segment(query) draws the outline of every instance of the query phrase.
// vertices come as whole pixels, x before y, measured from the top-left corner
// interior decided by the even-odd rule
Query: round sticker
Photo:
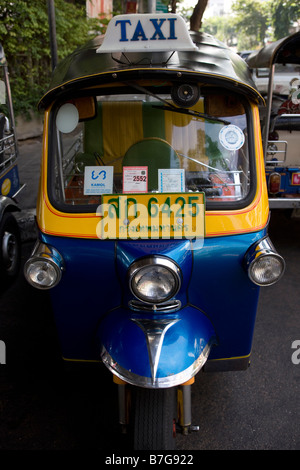
[[[77,109],[76,106],[70,103],[65,103],[67,104],[62,105],[59,110],[57,114],[56,121],[56,125],[59,131],[63,133],[69,133],[73,131],[76,127],[79,121],[79,114]]]
[[[10,191],[11,187],[11,183],[10,179],[6,178],[3,182],[1,187],[1,191],[2,195],[6,196]]]
[[[243,131],[238,127],[234,125],[227,125],[229,126],[224,126],[219,133],[219,139],[224,148],[228,149],[229,150],[236,150],[240,149],[243,145],[245,140],[245,137]]]

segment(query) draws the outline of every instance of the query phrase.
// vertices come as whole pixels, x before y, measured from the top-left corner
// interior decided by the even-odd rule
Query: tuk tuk
[[[14,114],[9,79],[8,67],[3,47],[0,43],[0,286],[0,290],[14,280],[19,271],[21,255],[21,245],[20,230],[14,214],[15,212],[20,211],[16,198],[25,185],[20,186],[18,168],[18,149],[16,135]]]
[[[180,15],[162,14],[117,15],[110,21],[106,34],[90,41],[61,62],[54,71],[49,89],[40,101],[40,107],[45,109],[43,155],[37,209],[38,241],[24,269],[27,282],[39,289],[49,289],[63,360],[67,363],[103,363],[111,372],[119,394],[119,421],[122,428],[132,436],[134,450],[169,450],[175,447],[177,432],[188,433],[199,428],[192,423],[191,387],[198,372],[244,370],[249,366],[257,305],[260,286],[275,284],[284,273],[284,260],[276,251],[268,236],[269,212],[260,129],[258,106],[262,99],[255,87],[246,63],[237,55],[211,36],[200,33],[190,33]]]
[[[260,110],[262,126],[265,166],[270,208],[294,209],[300,207],[300,158],[299,149],[300,127],[300,31],[289,36],[267,45],[258,51],[253,52],[247,59],[248,66],[255,70],[267,71],[268,89],[266,99],[266,108]],[[276,71],[280,65],[281,85],[274,86]],[[282,82],[285,76],[289,77],[288,84]]]

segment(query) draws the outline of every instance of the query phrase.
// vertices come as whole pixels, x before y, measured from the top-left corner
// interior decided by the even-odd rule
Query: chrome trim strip
[[[154,383],[156,379],[156,375],[162,346],[165,334],[168,329],[181,319],[164,319],[158,320],[140,319],[136,319],[130,318],[135,323],[141,328],[145,335],[146,339],[149,358],[152,377],[152,382]]]
[[[276,198],[269,198],[269,205],[270,209],[275,209],[280,208],[278,209],[287,208],[299,208],[300,206],[300,198],[278,198],[274,197]]]
[[[29,259],[30,260],[34,258],[35,259],[39,258],[40,259],[48,259],[53,261],[58,265],[61,270],[64,270],[64,262],[62,257],[58,251],[53,247],[38,240],[35,245]]]
[[[22,184],[18,190],[11,196],[12,199],[16,198],[22,190],[26,187],[26,183],[25,183],[23,184]]]
[[[167,388],[179,385],[191,379],[204,365],[209,355],[212,344],[216,342],[212,337],[198,358],[191,366],[177,374],[160,378],[157,378],[153,381],[151,377],[146,377],[133,373],[119,365],[110,355],[102,345],[101,358],[106,367],[115,375],[126,382],[133,385],[145,388],[155,389],[162,388]]]
[[[143,302],[136,300],[130,300],[128,303],[129,308],[135,311],[149,311],[153,313],[157,313],[174,312],[180,309],[181,307],[181,302],[178,300],[174,300],[168,301],[164,303],[158,304],[146,304]]]

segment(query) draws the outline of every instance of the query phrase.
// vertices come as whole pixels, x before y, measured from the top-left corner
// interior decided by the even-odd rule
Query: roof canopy
[[[247,61],[248,65],[252,68],[270,68],[273,64],[277,63],[282,64],[300,64],[300,31],[294,34],[267,45],[258,51],[253,52],[248,56]]]
[[[138,43],[147,39],[157,39],[152,41],[156,47],[152,50],[149,40],[146,47],[141,52],[141,46],[134,52],[107,52],[107,46],[104,47],[104,36],[98,36],[74,52],[58,64],[53,74],[49,89],[40,102],[40,106],[46,107],[55,99],[61,96],[67,91],[75,92],[89,86],[96,86],[106,82],[120,80],[143,78],[161,78],[178,79],[179,73],[186,79],[216,83],[221,86],[237,90],[259,102],[262,98],[256,88],[247,65],[241,58],[225,45],[209,35],[202,33],[188,32],[190,46],[186,49],[175,40],[182,34],[177,34],[175,15],[168,14],[148,15],[130,15],[114,17],[116,35],[119,34],[119,39],[134,40]],[[147,16],[153,27],[152,36],[141,21],[131,32],[128,21],[138,20],[143,16]],[[163,45],[165,41],[160,41],[161,46],[157,48],[157,41],[168,35],[168,39],[173,39],[173,47],[168,46],[167,51]],[[182,28],[182,17],[179,22]],[[118,18],[124,23],[118,22]]]

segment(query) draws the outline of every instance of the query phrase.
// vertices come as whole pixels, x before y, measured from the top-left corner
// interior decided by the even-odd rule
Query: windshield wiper
[[[182,108],[177,107],[170,103],[166,100],[151,92],[146,88],[142,86],[132,82],[128,82],[127,85],[131,86],[139,91],[144,93],[157,99],[165,104],[164,106],[159,106],[153,105],[153,108],[158,109],[162,109],[167,111],[171,111],[184,114],[202,118],[213,121],[223,123],[221,124],[228,125],[231,123],[230,122],[210,115],[193,110]]]
[[[216,117],[203,113],[193,110],[181,108],[174,107],[169,105],[161,106],[153,106],[153,108],[167,110],[165,111],[170,111],[184,114],[202,118],[212,121],[219,122],[225,125],[229,125],[231,123],[230,122],[223,119],[220,119]]]
[[[135,83],[129,82],[126,84],[132,87],[139,91],[143,92],[143,93],[153,97],[162,102],[171,108],[177,109],[176,107],[164,99],[151,92],[147,89]]]

